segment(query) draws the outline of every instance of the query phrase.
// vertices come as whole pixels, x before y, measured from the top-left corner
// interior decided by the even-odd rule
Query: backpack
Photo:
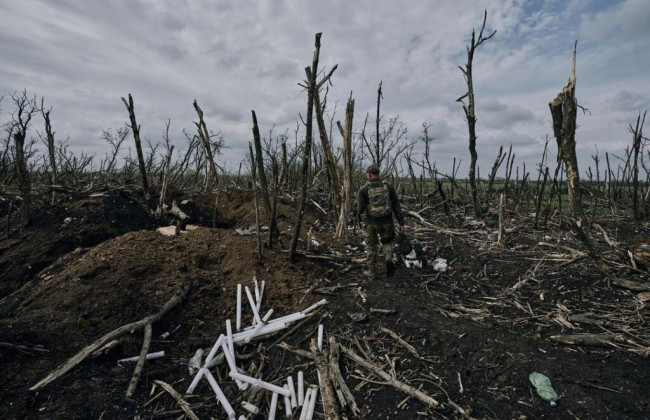
[[[368,198],[369,196],[368,212],[369,216],[376,218],[384,217],[392,214],[392,205],[390,197],[388,185],[384,182],[379,186],[373,187],[368,181]]]

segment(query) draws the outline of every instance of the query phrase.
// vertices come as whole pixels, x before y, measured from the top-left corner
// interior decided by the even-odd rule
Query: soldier
[[[380,240],[384,251],[387,276],[393,276],[395,271],[395,263],[393,259],[393,247],[392,242],[395,237],[395,231],[393,219],[393,214],[398,221],[400,235],[404,234],[404,219],[396,192],[393,186],[380,178],[380,170],[376,164],[372,164],[367,167],[366,176],[368,181],[359,191],[357,201],[357,212],[359,219],[363,213],[367,214],[366,222],[367,238],[366,248],[368,269],[364,274],[373,279],[377,279],[379,273],[377,263]]]

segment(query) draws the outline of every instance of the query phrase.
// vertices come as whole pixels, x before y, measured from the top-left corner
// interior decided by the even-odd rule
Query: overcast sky
[[[408,127],[408,138],[418,138],[423,120],[432,122],[433,156],[441,170],[448,171],[453,156],[464,161],[460,175],[465,177],[469,160],[466,121],[458,99],[467,89],[459,67],[466,63],[466,49],[472,29],[480,29],[484,9],[488,10],[487,31],[498,30],[495,36],[480,47],[473,60],[480,173],[486,176],[500,145],[513,145],[518,165],[525,161],[530,169],[539,161],[545,137],[553,133],[548,105],[566,83],[570,73],[573,44],[577,40],[577,98],[591,113],[578,115],[577,141],[582,174],[596,150],[622,155],[632,137],[627,128],[650,103],[650,0],[452,0],[332,0],[231,0],[0,0],[0,94],[6,97],[0,105],[0,123],[8,120],[12,107],[7,95],[26,88],[29,94],[45,98],[58,141],[68,138],[72,147],[102,156],[108,150],[100,138],[102,129],[118,129],[129,120],[121,97],[132,93],[142,136],[155,142],[161,140],[165,120],[171,119],[171,136],[178,149],[184,144],[183,127],[194,133],[195,112],[191,104],[195,98],[205,113],[209,129],[223,133],[228,147],[218,161],[228,169],[236,169],[251,138],[251,109],[256,111],[263,137],[275,126],[274,133],[293,132],[300,115],[306,114],[306,93],[298,85],[312,59],[315,32],[323,32],[320,65],[326,70],[337,64],[328,96],[329,114],[338,102],[335,118],[343,121],[345,102],[351,91],[356,100],[355,131],[359,131],[367,112],[373,125],[377,85],[383,80],[382,121],[398,116]],[[34,120],[32,134],[44,126],[40,118]],[[337,132],[333,143],[341,144]]]

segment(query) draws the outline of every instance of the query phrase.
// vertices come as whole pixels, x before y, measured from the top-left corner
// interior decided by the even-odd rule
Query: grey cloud
[[[629,113],[646,110],[650,107],[650,96],[643,93],[623,90],[606,99],[608,105],[607,108],[612,111],[615,111]]]

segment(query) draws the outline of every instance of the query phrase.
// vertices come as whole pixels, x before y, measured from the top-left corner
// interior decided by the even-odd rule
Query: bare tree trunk
[[[262,261],[261,238],[261,229],[260,222],[258,201],[257,186],[257,181],[255,161],[256,161],[255,156],[253,152],[253,147],[249,141],[249,148],[251,167],[251,172],[253,184],[254,202],[256,229],[257,249],[257,253],[258,261]]]
[[[476,123],[474,90],[473,87],[472,66],[475,50],[483,43],[495,35],[496,30],[486,37],[483,36],[487,17],[487,11],[485,11],[483,23],[477,39],[473,29],[470,44],[467,48],[467,60],[465,68],[460,68],[463,73],[469,91],[456,100],[462,104],[467,119],[469,136],[470,165],[469,172],[469,180],[471,191],[475,217],[480,217],[480,207],[477,190],[476,181],[476,164],[477,160],[475,127]],[[468,101],[467,104],[463,101],[466,97]]]
[[[544,172],[544,176],[541,188],[539,189],[538,194],[536,208],[534,226],[535,230],[538,226],[539,218],[540,218],[541,204],[542,202],[546,184],[549,176],[549,171],[548,167],[546,167]]]
[[[130,127],[133,133],[136,150],[139,166],[141,176],[143,193],[147,200],[149,197],[149,191],[146,168],[142,151],[140,135],[140,126],[137,124],[134,109],[134,102],[131,94],[129,92],[128,99],[128,104],[124,97],[121,98],[129,113],[130,123],[131,121]]]
[[[24,152],[25,134],[22,130],[20,130],[14,134],[16,159],[16,175],[19,185],[22,201],[20,209],[20,229],[28,225],[30,220],[31,192],[31,182],[27,168],[25,156]]]
[[[56,154],[54,142],[54,133],[52,130],[50,115],[51,110],[45,111],[44,108],[44,101],[42,98],[41,103],[41,113],[44,119],[45,123],[46,145],[47,145],[49,162],[50,166],[50,181],[52,185],[56,185],[58,182],[58,178],[56,160]],[[56,192],[52,191],[52,203],[54,203],[56,195]]]
[[[164,211],[164,205],[168,184],[170,163],[172,154],[174,147],[173,145],[170,145],[167,152],[165,162],[163,173],[163,177],[158,207],[156,211],[156,215],[159,219],[163,217]]]
[[[256,171],[258,175],[266,214],[270,216],[271,210],[271,205],[269,196],[267,178],[265,173],[261,142],[259,129],[255,111],[252,111],[253,127],[253,134],[255,149],[255,160],[251,164],[258,166]]]
[[[339,175],[336,161],[333,155],[324,120],[323,114],[323,110],[320,99],[319,89],[317,89],[314,94],[314,106],[323,152],[326,162],[328,172],[331,182],[331,187],[330,192],[336,213],[340,209],[341,203],[341,193]]]
[[[568,209],[577,227],[582,240],[593,252],[593,243],[589,225],[585,223],[580,188],[579,172],[575,148],[575,138],[577,107],[577,102],[575,96],[576,74],[576,43],[574,47],[572,71],[568,83],[549,105],[553,121],[554,134],[560,148],[559,154],[564,162],[567,175],[568,199]]]
[[[278,188],[278,166],[277,161],[275,157],[273,157],[272,162],[273,186],[273,194],[272,201],[271,212],[269,216],[269,224],[268,247],[269,249],[273,249],[274,245],[279,235],[279,230],[276,223],[277,202]]]
[[[633,135],[633,154],[634,152],[633,161],[633,213],[635,220],[640,219],[638,200],[639,180],[639,154],[641,147],[643,136],[642,134],[643,126],[645,122],[646,112],[644,112],[642,119],[640,112],[634,130],[630,124],[629,130]]]
[[[380,143],[380,133],[379,129],[380,121],[380,104],[383,97],[382,90],[382,85],[383,81],[380,81],[378,88],[377,95],[376,120],[376,136],[375,141],[376,139],[375,148],[375,162],[380,168],[381,166]]]
[[[503,153],[503,146],[501,146],[493,166],[491,170],[490,176],[488,182],[488,186],[485,194],[484,203],[485,205],[489,205],[489,201],[491,197],[492,193],[492,189],[496,175],[498,170],[502,164],[506,156]]]
[[[306,200],[307,192],[309,165],[311,158],[313,115],[313,108],[315,92],[317,88],[316,82],[316,78],[318,70],[318,64],[320,49],[320,40],[322,33],[315,34],[315,48],[311,70],[308,66],[305,69],[307,80],[307,84],[308,98],[306,120],[306,131],[303,160],[301,170],[302,181],[301,186],[301,192],[296,223],[294,227],[289,256],[290,261],[295,261],[295,254],[299,237],[302,221]]]
[[[343,139],[343,176],[342,203],[336,233],[336,238],[343,239],[347,237],[347,225],[351,208],[351,186],[352,164],[352,128],[354,112],[354,107],[355,101],[352,97],[351,93],[346,106],[345,129],[337,120],[337,124]]]
[[[286,140],[281,143],[282,154],[280,174],[278,176],[278,184],[281,186],[285,184],[285,181],[288,175],[288,169],[289,171],[288,164],[287,151]]]
[[[210,142],[210,135],[204,120],[203,117],[203,111],[198,105],[196,100],[194,100],[193,105],[199,117],[199,122],[194,122],[198,130],[200,140],[203,147],[203,151],[207,162],[211,179],[215,186],[219,186],[219,180]],[[209,187],[209,182],[207,182],[205,187]]]
[[[499,217],[498,240],[497,242],[499,246],[504,247],[505,245],[505,232],[506,234],[505,225],[505,203],[506,197],[504,193],[501,192],[499,202]]]

